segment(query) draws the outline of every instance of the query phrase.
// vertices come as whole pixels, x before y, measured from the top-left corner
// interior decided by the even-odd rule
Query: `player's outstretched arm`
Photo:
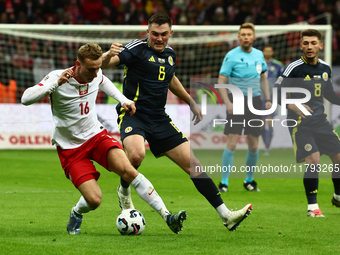
[[[118,56],[117,56],[120,52],[121,48],[123,45],[119,43],[112,43],[110,50],[109,50],[102,55],[102,60],[103,60],[101,68],[104,69],[114,66],[118,65],[120,62],[120,60]]]
[[[99,85],[100,89],[104,91],[107,95],[115,99],[120,102],[123,108],[132,116],[136,111],[135,103],[132,101],[126,98],[118,89],[107,77],[103,75],[103,82]]]
[[[24,92],[21,99],[22,104],[26,105],[30,105],[36,102],[37,102],[43,98],[47,95],[52,93],[57,87],[67,82],[69,82],[69,77],[70,79],[73,75],[73,71],[71,69],[67,69],[62,73],[58,79],[56,78],[58,77],[53,76],[47,81],[49,82],[42,82],[27,89]],[[52,78],[55,77],[54,79]]]
[[[190,106],[190,108],[194,116],[193,115],[194,125],[195,125],[200,122],[203,118],[203,116],[200,109],[197,105],[196,103],[187,92],[177,77],[174,75],[169,85],[169,88],[171,92],[181,99]]]

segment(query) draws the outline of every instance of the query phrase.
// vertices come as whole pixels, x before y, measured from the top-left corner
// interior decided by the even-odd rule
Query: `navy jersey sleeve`
[[[340,98],[336,93],[333,88],[331,80],[331,75],[330,75],[329,79],[328,79],[326,87],[325,86],[324,96],[329,102],[333,104],[340,105]],[[331,74],[331,71],[329,73]]]
[[[136,56],[142,51],[143,47],[140,46],[144,43],[140,40],[135,40],[123,46],[123,50],[120,52],[118,56],[120,60],[120,64],[124,64],[127,65],[136,61]]]

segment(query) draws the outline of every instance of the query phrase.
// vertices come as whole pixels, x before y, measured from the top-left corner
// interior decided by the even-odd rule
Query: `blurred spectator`
[[[70,14],[71,13],[65,12],[64,11],[61,15],[61,16],[59,24],[61,24],[65,25],[72,24]]]
[[[0,40],[0,64],[3,65],[9,65],[11,62],[11,57],[8,52],[8,50],[6,48],[6,44],[4,40]]]
[[[229,20],[229,23],[232,24],[233,24],[234,20],[234,18],[239,11],[239,5],[240,5],[239,1],[235,0],[237,1],[233,1],[232,4],[231,3],[227,9],[227,16]]]
[[[130,17],[127,23],[130,25],[147,25],[148,23],[148,16],[145,11],[144,8],[144,6],[142,2],[139,2],[139,3],[132,7],[131,5],[130,16]]]
[[[1,65],[0,63],[0,103],[16,103],[17,84],[15,80],[10,77],[9,70],[11,69],[9,64],[6,64],[2,63]]]
[[[1,13],[3,12],[7,14],[7,19],[9,22],[10,23],[14,23],[16,22],[15,11],[16,11],[15,9],[16,5],[14,5],[13,1],[9,0],[1,0],[0,3],[1,10],[0,8]]]
[[[268,13],[267,8],[263,7],[260,12],[257,16],[254,23],[256,25],[263,25],[267,24],[268,17]]]
[[[227,20],[226,16],[222,7],[217,7],[215,10],[214,15],[212,21],[212,25],[225,25],[227,24]]]
[[[2,12],[0,15],[0,23],[4,24],[9,23],[8,16],[9,15],[5,12]]]
[[[37,7],[37,5],[35,1],[31,0],[22,0],[19,6],[19,15],[21,15],[22,19],[24,16],[28,23],[33,23],[34,17],[33,15]]]
[[[169,12],[169,15],[173,21],[173,25],[178,25],[179,20],[181,15],[183,14],[185,17],[185,13],[181,13],[180,15],[180,10],[177,5],[176,5],[174,1],[172,5],[172,6]],[[186,23],[185,25],[188,23],[184,22]]]
[[[261,0],[253,0],[252,2],[251,11],[252,19],[255,20],[258,14],[261,10],[263,6],[263,1]]]
[[[299,22],[307,21],[311,24],[316,24],[314,17],[314,15],[311,11],[309,2],[305,1],[303,1],[300,3],[299,10],[299,14],[297,20]]]
[[[188,25],[188,20],[185,14],[183,13],[181,13],[179,18],[178,21],[178,25]]]
[[[68,13],[69,15],[70,23],[72,24],[76,24],[78,19],[79,19],[81,15],[81,11],[77,3],[77,0],[69,0],[69,4],[67,4],[64,8],[64,13]]]
[[[51,71],[55,69],[55,66],[53,58],[51,58],[51,55],[46,47],[43,47],[43,49],[39,51],[40,53],[34,60],[33,72],[34,76],[35,84],[38,84],[45,75]]]
[[[117,15],[116,13],[116,24],[121,24],[119,25],[125,24],[126,7],[125,4],[120,3],[117,8],[116,11]]]
[[[82,4],[82,5],[83,16],[85,23],[92,24],[98,24],[100,21],[102,17],[103,11],[104,6],[101,0],[84,0]]]
[[[233,24],[236,25],[240,25],[247,22],[251,22],[251,14],[249,10],[249,8],[247,4],[242,3],[240,6],[240,8],[239,12],[235,15]]]
[[[68,58],[66,49],[64,45],[57,47],[56,60],[55,59],[56,67],[56,68],[60,69],[64,69],[69,68],[71,64]]]
[[[16,81],[19,88],[26,88],[33,85],[34,83],[33,75],[32,71],[33,65],[33,61],[26,49],[26,46],[24,42],[20,42],[17,46],[16,50],[12,56],[11,60],[14,68],[14,76]]]

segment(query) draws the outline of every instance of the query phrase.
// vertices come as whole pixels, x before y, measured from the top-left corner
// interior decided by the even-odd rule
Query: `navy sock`
[[[191,179],[197,189],[209,202],[214,208],[216,208],[222,204],[223,204],[223,201],[220,196],[220,193],[213,181],[208,176],[206,173],[203,173],[198,176]]]
[[[308,204],[316,204],[317,202],[318,182],[319,184],[318,173],[318,169],[312,168],[310,164],[306,169],[304,176],[303,183],[304,183],[305,191],[307,198]]]
[[[332,178],[332,179],[334,187],[334,192],[336,195],[340,195],[340,173],[339,169],[335,169],[335,171],[333,167]]]
[[[120,183],[122,187],[127,189],[127,187],[128,189],[130,184],[122,178],[120,178]],[[133,167],[137,170],[139,166],[136,167],[136,166]]]

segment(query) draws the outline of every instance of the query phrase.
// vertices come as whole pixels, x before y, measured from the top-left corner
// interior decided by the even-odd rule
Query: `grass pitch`
[[[320,178],[318,200],[320,207],[326,218],[310,218],[306,216],[307,205],[302,182],[302,175],[298,178],[259,178],[260,174],[255,175],[261,192],[248,192],[242,187],[243,179],[238,178],[230,179],[230,191],[221,195],[229,209],[241,208],[248,203],[252,203],[254,210],[235,232],[229,232],[222,224],[217,213],[197,191],[187,175],[167,158],[155,159],[149,151],[139,170],[152,182],[171,212],[186,209],[188,217],[184,224],[184,229],[178,236],[170,231],[164,221],[133,191],[132,195],[135,207],[145,215],[146,227],[142,236],[121,236],[115,226],[115,220],[120,211],[116,191],[120,178],[97,165],[101,175],[99,181],[103,194],[102,204],[98,209],[85,215],[83,221],[81,234],[77,236],[68,236],[66,227],[71,207],[78,201],[80,194],[65,177],[55,150],[16,151],[0,151],[0,254],[167,254],[340,254],[339,225],[340,209],[330,206],[333,192],[333,185],[330,178]],[[292,150],[273,150],[270,157],[260,156],[258,164],[295,164]],[[212,153],[220,163],[222,151],[209,152],[197,150],[196,155],[204,162],[212,161]],[[246,151],[236,151],[234,165],[241,166],[245,160]],[[331,163],[326,157],[322,157],[322,163]],[[221,180],[214,179],[216,185]]]

